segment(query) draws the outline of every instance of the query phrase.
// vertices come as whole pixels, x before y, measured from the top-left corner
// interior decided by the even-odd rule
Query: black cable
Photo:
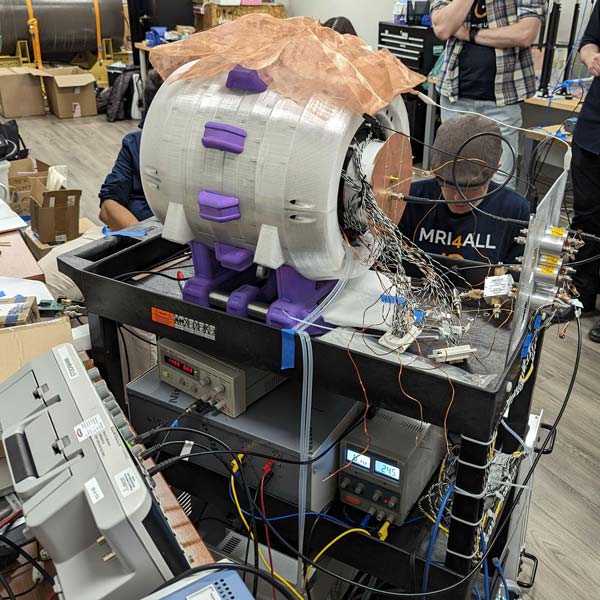
[[[157,276],[165,278],[174,281],[178,282],[183,281],[187,281],[193,277],[186,277],[180,278],[172,276],[160,271],[146,271],[142,270],[140,271],[134,271],[118,275],[113,278],[116,280],[125,282],[126,279],[130,279],[138,275],[146,275]]]
[[[366,113],[363,114],[363,118],[372,125],[376,125],[381,128],[403,136],[423,146],[432,150],[436,150],[435,145],[430,145],[419,139],[414,137],[407,133],[382,124],[374,117]],[[516,166],[514,166],[513,173],[509,173],[498,168],[498,165],[492,165],[479,160],[475,161],[447,152],[443,152],[448,156],[467,162],[475,162],[480,166],[489,168],[500,174],[509,176],[509,182],[510,179],[527,184],[527,181],[517,176],[514,172],[516,170]],[[505,142],[510,146],[509,141]]]
[[[238,468],[244,491],[249,503],[250,515],[254,520],[256,518],[255,505],[252,501],[252,497],[248,483],[245,475],[245,471],[242,467],[242,461],[237,458],[239,453],[235,453],[224,441],[208,433],[185,427],[164,427],[162,428],[156,428],[140,435],[136,436],[135,440],[140,441],[146,440],[163,431],[179,431],[185,433],[193,433],[207,438],[223,447],[232,457],[232,461]],[[255,558],[255,562],[258,563],[258,535],[256,523],[255,524],[253,530]],[[215,454],[223,452],[212,452]],[[186,457],[177,457],[181,459]]]
[[[145,339],[141,336],[126,326],[122,324],[118,323],[117,326],[118,327],[123,329],[127,332],[132,336],[145,343],[152,346],[157,347],[156,343],[149,340]]]
[[[248,565],[248,560],[249,552],[251,541],[250,536],[248,536],[243,564]],[[254,580],[252,593],[254,598],[258,597],[257,596],[258,586],[258,580],[255,575]],[[255,506],[258,499],[258,495],[260,490],[258,486],[257,487],[253,498],[253,502]],[[252,516],[250,523],[250,529],[255,527],[256,516]],[[258,568],[258,556],[255,555],[255,567]],[[244,577],[244,584],[245,582],[245,575]]]
[[[481,201],[502,190],[506,187],[514,176],[517,166],[517,158],[514,149],[507,139],[501,134],[493,132],[480,132],[469,137],[460,147],[452,162],[452,177],[456,188],[465,202],[471,203]],[[483,137],[492,137],[500,140],[506,144],[510,150],[513,158],[512,170],[509,176],[495,189],[485,194],[477,199],[472,200],[467,198],[457,181],[457,170],[459,160],[470,160],[460,158],[461,153],[470,142]],[[458,201],[452,201],[452,203],[461,203]]]
[[[126,343],[121,329],[117,325],[117,329],[123,348],[124,352],[127,371],[127,381],[130,382],[131,380],[131,371],[128,351]]]
[[[155,590],[155,593],[171,585],[184,580],[195,574],[210,571],[216,571],[227,570],[240,571],[253,574],[257,577],[264,580],[272,586],[288,600],[296,600],[289,590],[268,572],[248,565],[229,563],[213,563],[192,568],[171,580],[165,583]]]
[[[326,455],[340,442],[342,438],[356,429],[363,421],[362,415],[351,424],[324,450],[313,458],[306,461],[298,461],[269,455],[251,451],[240,450],[236,452],[230,449],[226,451],[214,451],[215,454],[232,454],[235,458],[239,454],[246,456],[251,456],[268,460],[273,460],[280,463],[297,465],[301,466],[314,464],[320,460]],[[137,436],[136,441],[142,441],[156,434],[167,431],[176,431],[178,430],[186,432],[195,433],[213,439],[213,437],[202,431],[190,428],[172,427],[165,426],[150,430],[143,434]],[[166,445],[180,443],[184,443],[184,441],[166,442]]]
[[[16,596],[11,586],[6,578],[1,574],[0,575],[0,583],[4,588],[7,593],[10,600],[16,600]]]
[[[52,585],[54,585],[54,579],[42,565],[21,547],[15,543],[9,538],[3,534],[0,534],[0,541],[18,552],[24,558],[36,569],[40,572],[46,581]]]
[[[25,596],[31,593],[39,585],[40,581],[38,580],[28,589],[22,592],[15,594],[15,597],[18,598]]]

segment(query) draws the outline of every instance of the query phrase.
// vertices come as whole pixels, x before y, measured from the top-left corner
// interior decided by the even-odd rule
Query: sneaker
[[[592,328],[588,334],[589,338],[592,342],[599,343],[600,343],[600,321],[598,321]]]

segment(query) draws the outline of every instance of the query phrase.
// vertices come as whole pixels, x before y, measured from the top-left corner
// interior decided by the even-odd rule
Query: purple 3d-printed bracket
[[[198,196],[199,214],[200,217],[214,222],[227,222],[240,219],[241,217],[239,206],[239,198],[232,196],[227,196],[207,191],[201,191]]]
[[[221,288],[226,284],[229,284],[239,276],[239,272],[228,269],[222,266],[217,259],[214,252],[205,245],[199,242],[191,242],[190,245],[195,272],[195,276],[186,282],[183,292],[183,297],[185,301],[206,307],[209,307],[209,294],[214,290]]]
[[[215,251],[200,242],[190,242],[195,272],[195,276],[186,282],[183,293],[184,300],[205,307],[209,306],[209,294],[215,290],[233,290],[230,294],[226,307],[227,313],[243,317],[248,317],[248,304],[256,300],[269,303],[273,301],[267,313],[267,325],[284,329],[293,329],[313,311],[317,305],[334,287],[335,281],[317,282],[307,279],[288,266],[283,266],[276,270],[262,286],[248,284],[256,278],[252,270],[253,256],[250,251],[219,242],[215,242]],[[312,325],[305,330],[311,335],[323,334],[323,329]],[[316,324],[323,325],[323,319],[317,319]]]
[[[249,250],[233,246],[220,242],[215,242],[215,253],[217,261],[225,268],[233,270],[238,272],[245,271],[253,265],[253,254]]]
[[[205,131],[202,140],[204,147],[237,154],[243,153],[247,134],[246,130],[230,125],[217,122],[207,122],[205,125]]]
[[[315,282],[304,277],[288,266],[283,266],[277,269],[277,278],[278,300],[271,305],[267,315],[267,325],[285,329],[293,329],[315,309],[319,301],[323,299],[334,287],[335,281]],[[311,326],[306,331],[313,336],[325,332],[320,328]],[[322,319],[318,319],[315,324],[323,324]]]
[[[239,65],[229,72],[226,84],[226,87],[230,89],[235,89],[259,93],[266,91],[268,87],[261,79],[257,71],[248,69]]]

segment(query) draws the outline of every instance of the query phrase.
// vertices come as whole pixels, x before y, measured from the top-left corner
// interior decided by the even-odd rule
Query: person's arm
[[[437,38],[442,41],[446,41],[455,35],[457,31],[464,27],[464,23],[472,7],[475,0],[452,0],[451,2],[437,3],[440,4],[446,4],[446,6],[436,9],[435,4],[432,8],[432,25]]]
[[[595,77],[600,77],[600,46],[596,44],[587,44],[581,48],[580,54],[582,60],[588,69],[591,75]]]
[[[117,231],[129,227],[138,223],[139,221],[131,211],[115,200],[107,199],[102,201],[99,217],[100,220],[108,226],[110,230]]]
[[[539,34],[541,23],[539,17],[531,16],[523,19],[514,24],[503,27],[483,29],[479,30],[476,35],[475,43],[482,46],[486,46],[494,48],[511,48],[515,47],[528,48],[532,46]],[[456,38],[463,41],[469,41],[469,31],[463,27],[454,34]]]
[[[101,202],[99,219],[107,225],[111,230],[118,230],[136,224],[138,220],[128,208],[132,186],[134,170],[134,158],[129,147],[131,137],[126,136],[123,140],[121,149],[111,172],[106,178],[101,188],[99,196]]]
[[[594,8],[584,34],[581,41],[580,53],[581,59],[588,69],[591,75],[595,77],[600,77],[600,5],[596,4]]]

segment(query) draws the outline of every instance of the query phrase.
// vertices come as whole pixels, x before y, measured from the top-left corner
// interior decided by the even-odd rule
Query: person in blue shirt
[[[600,3],[596,3],[580,45],[580,57],[594,79],[577,121],[572,147],[572,157],[571,174],[574,197],[574,217],[571,224],[571,229],[580,230],[600,237]],[[573,280],[579,293],[584,312],[591,312],[595,310],[597,297],[600,292],[600,260],[592,260],[600,257],[600,244],[586,239],[586,245],[578,252],[577,261],[591,261],[577,267]],[[593,342],[600,343],[600,321],[594,325],[589,333],[589,337]],[[574,310],[567,309],[560,314],[563,319],[574,318]]]
[[[100,220],[112,230],[121,230],[153,216],[152,212],[146,201],[142,185],[140,173],[140,149],[142,130],[127,134],[122,141],[122,146],[112,170],[105,180],[99,193],[100,203]],[[144,92],[145,108],[145,114],[161,84],[162,80],[156,71],[152,70],[149,74],[149,80],[146,84]],[[141,121],[140,128],[144,127]]]
[[[425,204],[408,202],[399,225],[400,231],[427,253],[444,255],[457,259],[465,259],[494,265],[501,264],[515,264],[518,257],[522,255],[524,247],[518,244],[515,239],[524,226],[501,220],[508,219],[529,223],[530,214],[529,204],[525,198],[510,188],[499,189],[501,185],[492,181],[500,163],[502,154],[502,140],[495,136],[500,134],[500,129],[495,123],[484,117],[476,115],[466,115],[444,122],[439,128],[432,153],[431,169],[436,177],[414,182],[410,189],[410,196],[429,199],[444,199],[447,203]],[[485,134],[468,143],[461,152],[454,172],[453,163],[462,145],[470,138],[479,134]],[[469,199],[480,198],[491,192],[486,198],[469,203],[464,201],[463,194]]]

